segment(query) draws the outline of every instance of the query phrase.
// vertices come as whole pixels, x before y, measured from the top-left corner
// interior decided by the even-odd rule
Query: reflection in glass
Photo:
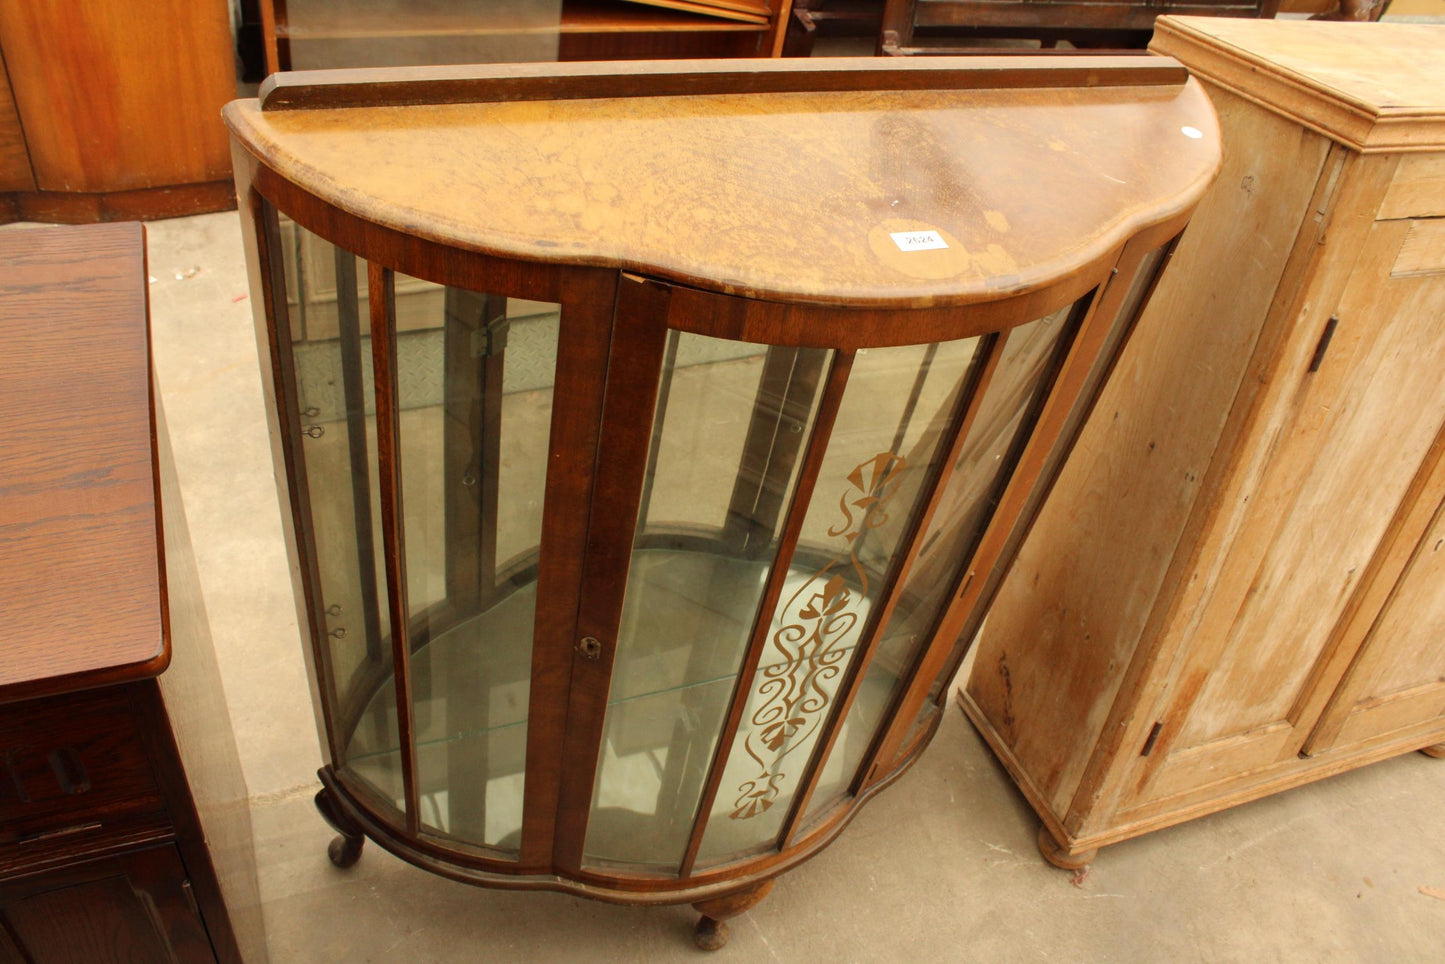
[[[1044,377],[1071,309],[1067,308],[1009,332],[1001,356],[921,544],[920,552],[899,590],[899,600],[883,632],[808,806],[808,817],[825,814],[848,789],[876,735],[877,729],[947,602],[960,567],[973,550],[991,508],[990,501],[1002,472],[1007,470],[1006,456],[1016,437],[1030,398],[1047,387]]]
[[[289,381],[301,423],[297,457],[306,491],[300,494],[309,511],[318,583],[312,610],[323,615],[326,637],[318,649],[329,670],[320,674],[327,701],[342,721],[354,720],[362,705],[392,674],[387,591],[381,565],[381,533],[369,311],[366,296],[367,264],[283,218],[280,222],[280,257],[285,275],[286,310],[275,311],[280,336],[289,346]],[[371,714],[346,734],[349,740],[338,763],[376,788],[385,798],[400,802],[403,796],[395,707],[389,714]]]
[[[454,0],[287,0],[279,5],[286,28],[281,44],[290,62],[282,67],[290,70],[558,60],[562,0],[487,0],[483,3]]]
[[[669,337],[640,516],[622,614],[585,853],[589,859],[653,865],[675,872],[681,861],[764,588],[777,551],[777,537],[810,428],[828,352],[814,349],[778,349],[674,332]]]
[[[857,354],[779,604],[769,619],[767,648],[756,673],[699,850],[698,863],[714,862],[772,844],[778,835],[870,613],[885,587],[893,558],[923,498],[948,425],[954,417],[978,342],[977,338],[942,344],[871,350]]]
[[[441,286],[397,273],[394,304],[402,500],[405,540],[412,707],[417,754],[416,767],[422,826],[465,842],[515,850],[520,842],[537,555],[540,542],[558,329],[558,306]],[[378,712],[394,704],[395,694],[383,690],[372,704]]]
[[[515,850],[520,840],[535,590],[559,319],[557,306],[449,288],[397,273],[391,315],[396,331],[395,358],[413,720],[421,826],[469,843]],[[367,268],[355,258],[288,221],[281,223],[288,325],[308,491],[333,690],[328,696],[344,745],[344,768],[404,810],[405,798],[382,547]]]

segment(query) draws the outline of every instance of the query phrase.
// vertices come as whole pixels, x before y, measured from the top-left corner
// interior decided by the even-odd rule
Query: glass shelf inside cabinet
[[[405,791],[382,533],[370,299],[387,297],[397,390],[396,445],[405,540],[405,597],[410,645],[411,714],[421,826],[467,843],[515,851],[521,824],[532,633],[560,306],[440,285],[394,271],[378,289],[369,264],[288,220],[280,220],[292,368],[298,409],[305,420],[301,448],[327,636],[329,695],[342,721],[345,768],[405,812]]]

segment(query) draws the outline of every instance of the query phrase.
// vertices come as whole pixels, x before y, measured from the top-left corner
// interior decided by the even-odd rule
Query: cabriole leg
[[[338,832],[339,836],[333,839],[328,846],[328,857],[335,866],[344,869],[353,866],[359,859],[365,839],[360,827],[355,824],[337,805],[329,790],[324,787],[315,795],[315,804],[318,811],[328,824]]]
[[[1438,759],[1445,759],[1445,742],[1443,742],[1422,748],[1420,752],[1430,757]]]
[[[772,889],[775,880],[769,879],[750,888],[720,897],[693,903],[692,907],[702,915],[694,929],[694,939],[698,946],[705,950],[718,950],[727,943],[729,935],[726,919],[742,913],[759,903]]]

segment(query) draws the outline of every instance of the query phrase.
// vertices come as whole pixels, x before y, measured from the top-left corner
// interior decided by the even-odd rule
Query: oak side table
[[[125,961],[266,962],[246,799],[163,427],[153,404],[143,229],[136,223],[0,232],[0,506],[0,926],[0,962],[100,964]]]

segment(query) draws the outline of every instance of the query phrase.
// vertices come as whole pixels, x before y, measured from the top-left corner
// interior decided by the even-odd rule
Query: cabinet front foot
[[[696,923],[693,934],[696,945],[701,949],[709,951],[718,950],[725,946],[729,938],[729,928],[725,921],[706,916],[702,916]]]
[[[352,866],[359,860],[365,839],[360,827],[355,824],[338,806],[328,790],[324,786],[315,796],[316,808],[323,818],[339,835],[330,842],[327,852],[330,860],[336,867],[344,869]]]
[[[1067,870],[1078,870],[1090,864],[1097,857],[1098,849],[1094,848],[1078,853],[1071,853],[1056,841],[1046,826],[1040,826],[1038,834],[1037,843],[1039,851],[1046,861],[1056,867]]]
[[[1422,748],[1420,752],[1429,757],[1439,759],[1445,759],[1445,742],[1443,742]]]
[[[699,948],[710,951],[721,949],[728,942],[729,932],[726,919],[742,913],[759,903],[772,889],[774,881],[770,879],[750,888],[720,897],[694,903],[692,907],[702,915],[694,929],[694,940]]]
[[[339,835],[330,842],[327,852],[330,860],[337,868],[345,869],[354,865],[360,858],[365,838]]]

